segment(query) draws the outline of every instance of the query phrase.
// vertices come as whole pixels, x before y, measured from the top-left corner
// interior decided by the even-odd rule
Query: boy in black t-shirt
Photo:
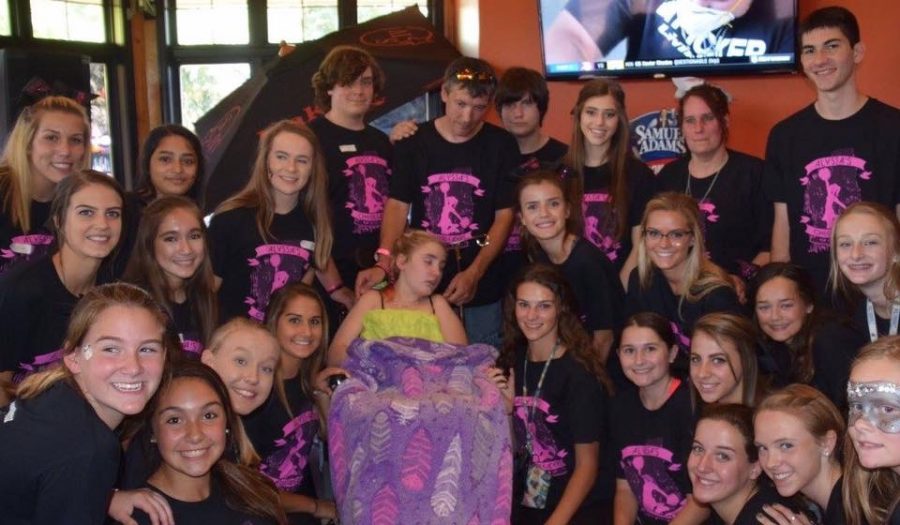
[[[424,229],[436,235],[449,248],[449,255],[440,289],[448,301],[459,307],[466,306],[463,318],[470,341],[500,345],[500,300],[502,289],[498,265],[493,264],[505,245],[513,219],[512,175],[518,163],[519,153],[515,139],[508,132],[483,121],[494,94],[496,81],[492,68],[480,59],[460,57],[446,69],[441,95],[446,106],[445,115],[421,125],[414,135],[397,143],[394,168],[390,183],[390,197],[385,206],[376,266],[359,273],[356,286],[358,295],[384,278],[391,247],[407,226],[408,215],[411,227]]]
[[[774,204],[775,217],[772,238],[772,261],[792,261],[808,268],[820,290],[824,289],[828,273],[829,235],[841,211],[852,203],[863,200],[879,202],[893,209],[900,203],[900,111],[859,92],[856,83],[856,71],[866,49],[860,41],[858,22],[850,11],[842,7],[828,7],[813,11],[800,26],[801,60],[804,72],[816,88],[817,97],[814,103],[777,124],[769,134],[764,179],[765,190]]]
[[[344,283],[354,283],[359,270],[368,267],[377,248],[384,207],[388,197],[389,178],[391,171],[391,145],[386,135],[372,126],[366,125],[365,116],[384,85],[384,74],[374,58],[364,50],[349,46],[339,46],[332,49],[320,65],[312,80],[317,106],[326,113],[310,123],[320,142],[326,163],[334,242],[332,253]]]

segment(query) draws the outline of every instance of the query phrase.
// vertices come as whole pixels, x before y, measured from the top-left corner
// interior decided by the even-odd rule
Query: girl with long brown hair
[[[348,308],[353,305],[354,295],[342,282],[331,257],[333,238],[327,202],[327,174],[317,138],[306,125],[290,120],[282,120],[271,125],[262,132],[250,179],[242,190],[218,206],[210,224],[210,245],[214,272],[219,282],[220,318],[224,320],[240,315],[262,321],[271,294],[289,282],[300,280],[311,284],[316,275],[328,295]]]

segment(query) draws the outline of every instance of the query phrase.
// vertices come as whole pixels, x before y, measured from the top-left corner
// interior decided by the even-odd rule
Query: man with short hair
[[[856,72],[865,52],[855,16],[844,7],[827,7],[812,12],[800,25],[800,58],[804,72],[816,89],[817,97],[814,103],[777,124],[770,133],[767,146],[764,186],[775,207],[771,254],[773,261],[791,261],[806,267],[821,291],[825,289],[829,268],[830,233],[841,211],[852,203],[863,200],[879,202],[900,211],[900,110],[865,95],[857,89]]]
[[[512,175],[517,165],[519,154],[515,139],[507,131],[483,121],[497,88],[493,68],[481,59],[462,57],[450,64],[445,73],[440,95],[446,107],[444,115],[419,126],[414,135],[395,144],[395,170],[390,182],[390,197],[386,205],[376,266],[359,274],[357,286],[358,294],[385,278],[385,269],[393,243],[406,228],[409,214],[411,227],[424,229],[436,235],[448,247],[448,258],[440,288],[448,301],[460,307],[464,305],[463,318],[470,341],[500,345],[500,299],[503,292],[495,260],[505,244],[513,219]]]
[[[380,228],[388,193],[392,148],[386,134],[365,123],[365,117],[383,87],[384,75],[376,60],[365,50],[350,46],[337,46],[329,52],[312,78],[316,104],[325,114],[309,123],[320,142],[328,173],[330,202],[334,240],[332,254],[343,282],[352,287],[360,269],[367,268],[378,246]]]

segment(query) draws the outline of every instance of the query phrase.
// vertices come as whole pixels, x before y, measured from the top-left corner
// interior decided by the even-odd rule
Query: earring
[[[157,440],[155,436],[151,436],[149,442],[152,444],[156,444],[157,442]]]
[[[825,457],[829,457],[831,452],[829,450],[825,450],[823,453],[824,458]]]
[[[225,429],[225,433],[227,436],[230,432],[230,429],[228,428]]]

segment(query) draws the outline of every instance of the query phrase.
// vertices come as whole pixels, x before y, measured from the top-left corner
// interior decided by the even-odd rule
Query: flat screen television
[[[797,18],[797,0],[539,0],[544,69],[548,79],[571,79],[601,76],[688,76],[795,71],[797,64],[795,40]]]

